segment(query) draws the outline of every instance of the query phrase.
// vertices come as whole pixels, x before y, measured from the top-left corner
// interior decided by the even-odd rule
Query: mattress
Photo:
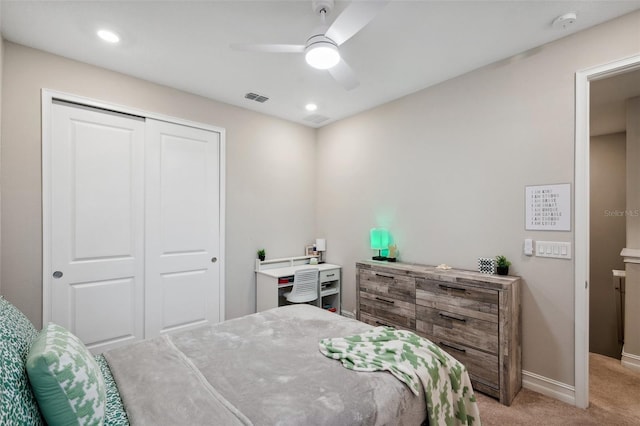
[[[212,325],[162,336],[104,353],[131,424],[153,424],[326,425],[421,425],[427,417],[424,394],[414,395],[407,386],[387,372],[359,372],[346,369],[340,363],[321,354],[317,346],[320,339],[357,334],[370,330],[371,326],[309,305],[302,304],[281,307]]]

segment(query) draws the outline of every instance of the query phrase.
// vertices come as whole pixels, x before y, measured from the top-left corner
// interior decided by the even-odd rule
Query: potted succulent
[[[266,257],[266,254],[265,249],[261,249],[257,251],[257,255],[260,260],[260,261],[264,261]]]
[[[509,271],[509,267],[511,263],[506,257],[502,255],[498,255],[497,257],[496,255],[496,271],[498,275],[508,275]]]

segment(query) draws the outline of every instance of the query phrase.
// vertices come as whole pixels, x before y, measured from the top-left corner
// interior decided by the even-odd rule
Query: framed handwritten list
[[[534,230],[570,231],[571,199],[570,184],[556,184],[552,185],[525,186],[526,219],[525,230]]]

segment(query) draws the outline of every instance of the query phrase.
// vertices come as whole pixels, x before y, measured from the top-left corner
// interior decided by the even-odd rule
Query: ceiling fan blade
[[[339,83],[347,90],[352,90],[359,86],[359,82],[354,71],[344,60],[340,60],[337,65],[329,69],[328,70],[332,77]]]
[[[258,52],[277,53],[302,53],[305,49],[305,45],[281,44],[230,44],[231,49],[246,51]]]
[[[325,35],[332,40],[338,45],[342,44],[353,36],[371,21],[386,6],[389,1],[379,1],[352,1],[350,5],[338,16],[326,32]]]

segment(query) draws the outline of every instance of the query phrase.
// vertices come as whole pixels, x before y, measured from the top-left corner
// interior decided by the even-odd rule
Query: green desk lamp
[[[390,240],[389,230],[382,228],[372,228],[370,231],[370,248],[374,250],[378,250],[378,256],[373,256],[372,260],[378,260],[383,261],[387,259],[386,257],[381,255],[381,250],[387,250]]]

